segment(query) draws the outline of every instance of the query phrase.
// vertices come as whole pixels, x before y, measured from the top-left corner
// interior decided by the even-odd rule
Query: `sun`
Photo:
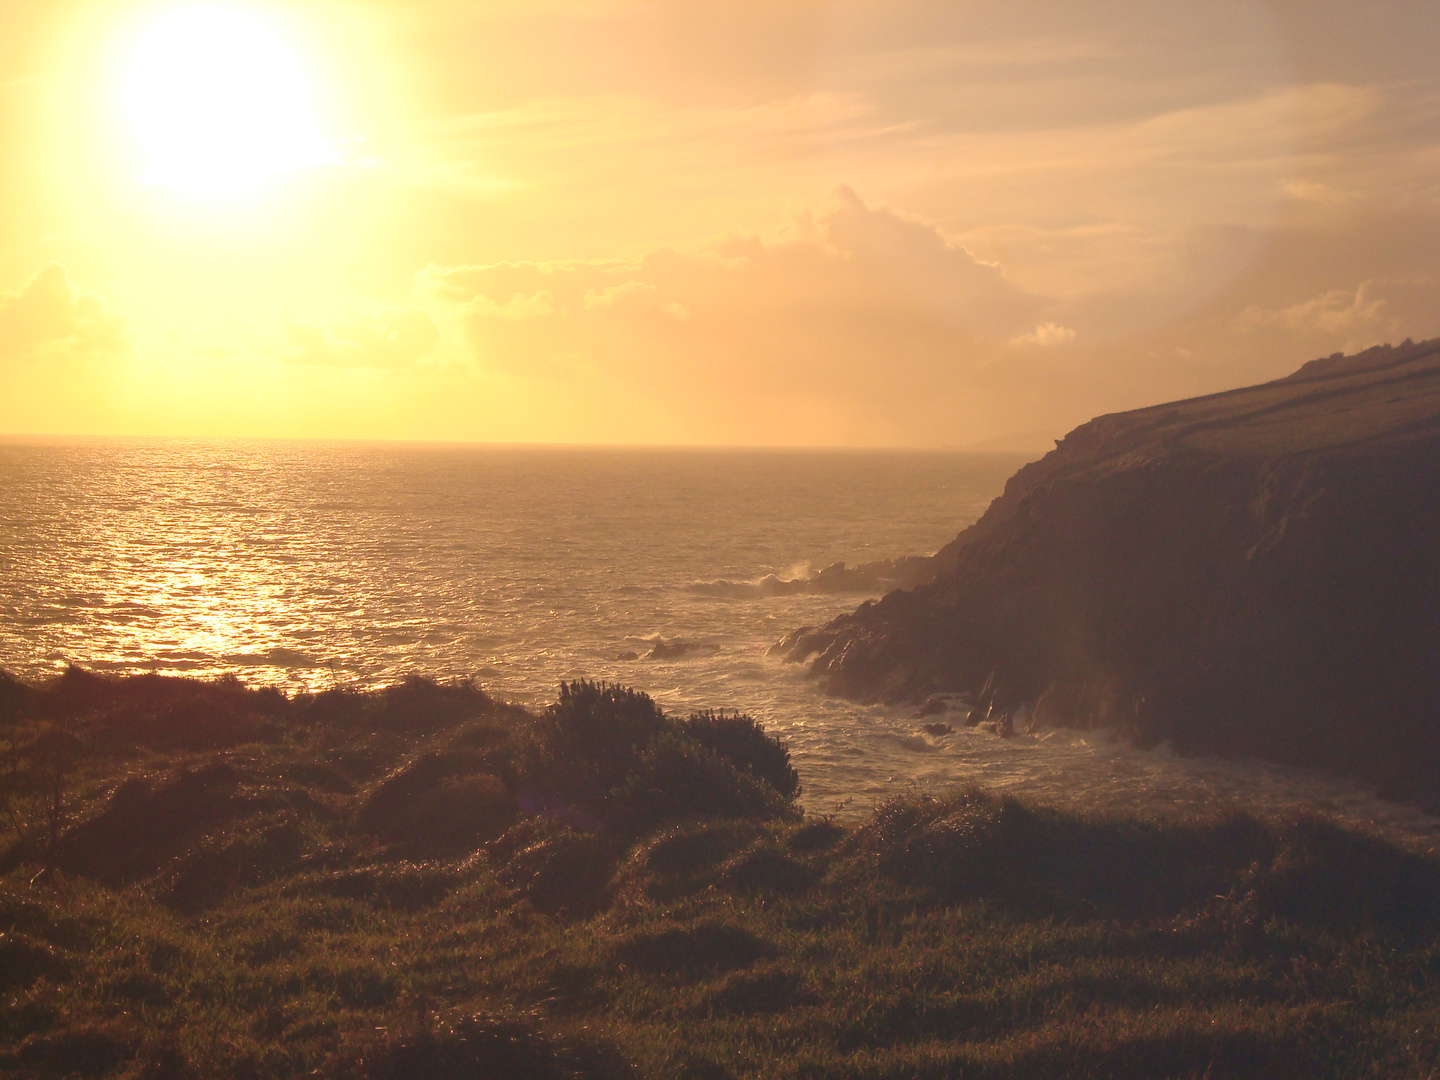
[[[252,196],[299,172],[330,161],[333,153],[321,127],[318,90],[301,50],[282,22],[260,9],[219,2],[192,2],[166,9],[142,27],[129,41],[120,68],[115,100],[137,156],[142,180],[194,201],[228,201]]]

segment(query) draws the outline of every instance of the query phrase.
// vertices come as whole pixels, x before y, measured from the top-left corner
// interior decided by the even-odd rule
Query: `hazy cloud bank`
[[[16,294],[0,293],[0,358],[19,359],[45,355],[67,356],[124,352],[129,347],[129,326],[125,317],[108,307],[99,297],[85,292],[72,282],[65,267],[51,262],[41,270]]]
[[[1189,278],[1052,298],[1029,291],[925,221],[866,203],[842,187],[825,209],[801,216],[783,240],[736,238],[692,254],[662,248],[635,260],[508,263],[430,267],[417,276],[417,301],[458,331],[476,372],[582,395],[631,393],[681,417],[702,402],[734,419],[731,431],[759,442],[805,441],[803,428],[822,417],[839,428],[809,432],[811,440],[968,444],[1018,431],[1065,430],[1094,414],[1276,377],[1317,356],[1440,332],[1440,251],[1413,237],[1407,258],[1395,258],[1418,223],[1415,214],[1387,215],[1365,206],[1317,219],[1297,200],[1288,226],[1267,232],[1231,226],[1196,230],[1189,243],[1194,274],[1211,281],[1202,291]],[[1376,272],[1380,264],[1406,272],[1389,278]]]
[[[286,363],[334,367],[401,368],[411,366],[431,352],[439,341],[439,331],[429,314],[416,306],[378,316],[358,315],[337,326],[325,327],[312,323],[292,321],[286,324],[292,346],[281,355]]]

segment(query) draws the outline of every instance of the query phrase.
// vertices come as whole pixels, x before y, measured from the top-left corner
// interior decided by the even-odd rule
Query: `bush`
[[[644,830],[664,821],[694,816],[741,817],[753,814],[769,818],[783,812],[799,786],[784,747],[746,716],[700,713],[684,724],[673,721],[644,693],[608,684],[582,681],[562,684],[560,698],[538,721],[525,772],[532,791],[521,802],[578,821]]]
[[[788,748],[779,739],[767,735],[761,725],[747,714],[708,711],[693,714],[680,726],[685,733],[716,752],[736,766],[767,783],[788,800],[796,798],[801,790],[798,775],[790,763]]]
[[[711,869],[751,839],[751,832],[728,822],[706,822],[677,825],[659,836],[643,849],[641,857],[645,870],[657,874],[690,874]]]
[[[582,680],[561,684],[559,700],[547,709],[535,726],[535,758],[531,770],[536,781],[553,795],[597,813],[603,810],[612,791],[627,781],[641,752],[657,736],[672,726],[648,695],[627,688]]]
[[[162,902],[177,910],[193,912],[218,902],[239,889],[268,881],[298,866],[304,853],[304,838],[300,829],[291,821],[269,827],[256,835],[242,835],[226,842],[205,845],[181,857],[168,875],[168,887],[161,893]]]
[[[674,732],[666,732],[656,737],[640,756],[626,782],[613,793],[611,801],[617,817],[631,828],[646,829],[668,820],[699,816],[731,818],[780,816],[787,810],[784,798],[770,786],[741,771],[709,747]]]
[[[493,700],[470,680],[458,680],[444,685],[420,676],[411,675],[381,692],[381,724],[391,730],[417,732],[431,731],[453,726],[488,714],[494,710]]]
[[[704,1004],[705,1010],[716,1016],[749,1016],[783,1012],[796,1007],[812,1006],[820,1003],[819,997],[807,986],[803,976],[784,964],[762,964],[755,969],[737,972],[726,977],[719,987],[707,995]]]

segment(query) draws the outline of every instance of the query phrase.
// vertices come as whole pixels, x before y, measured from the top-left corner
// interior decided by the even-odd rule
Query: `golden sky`
[[[1086,0],[726,0],[293,0],[0,0],[0,432],[221,435],[571,442],[965,446],[1016,435],[1033,444],[1099,413],[1281,376],[1312,357],[1440,333],[1440,5],[1431,0]]]

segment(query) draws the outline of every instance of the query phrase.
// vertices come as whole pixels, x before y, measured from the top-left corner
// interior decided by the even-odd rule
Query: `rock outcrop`
[[[1182,752],[1256,756],[1364,777],[1397,795],[1440,808],[1440,340],[1315,361],[1288,378],[1262,385],[1095,419],[1072,432],[1046,458],[1021,468],[981,519],[935,556],[933,581],[871,602],[823,627],[799,630],[775,646],[793,661],[807,662],[829,692],[861,700],[918,701],[934,693],[990,693],[1000,709],[1028,705],[1043,723],[1115,728],[1146,744],[1167,740]]]

